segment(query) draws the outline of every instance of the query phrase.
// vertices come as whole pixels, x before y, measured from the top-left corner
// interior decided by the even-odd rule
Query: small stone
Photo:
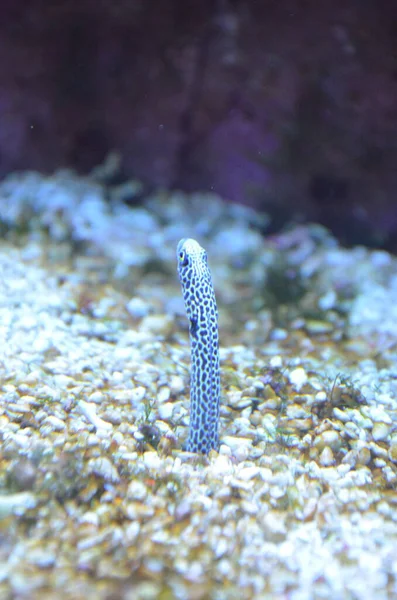
[[[332,430],[328,430],[323,432],[318,436],[314,439],[314,446],[321,450],[328,446],[332,451],[337,451],[341,448],[342,442],[339,435],[336,431]]]
[[[271,340],[275,340],[279,341],[287,339],[289,334],[287,333],[289,332],[284,329],[280,328],[276,328],[271,331],[270,336],[271,336]]]
[[[121,413],[117,410],[112,408],[109,408],[103,415],[104,419],[103,420],[113,425],[120,425],[122,421],[122,417]]]
[[[244,481],[248,481],[252,479],[257,477],[260,473],[260,469],[255,466],[251,466],[253,467],[246,467],[241,470],[238,474],[239,478]]]
[[[157,448],[159,455],[164,456],[170,456],[172,452],[177,446],[177,439],[174,433],[171,432],[161,437]]]
[[[31,408],[29,405],[21,404],[23,403],[18,403],[8,402],[6,406],[6,413],[12,418],[19,417],[20,419],[25,415],[31,412]]]
[[[221,454],[217,454],[211,462],[211,470],[213,474],[221,476],[232,473],[234,471],[231,459],[226,455]]]
[[[393,463],[397,463],[397,438],[393,438],[393,439],[391,442],[388,453],[389,458]]]
[[[79,523],[92,525],[97,528],[98,527],[100,522],[98,514],[92,511],[87,511],[87,512],[83,514],[79,520]]]
[[[136,541],[140,531],[140,523],[137,521],[133,521],[130,525],[129,524],[125,530],[126,541],[127,540],[130,544]]]
[[[168,401],[170,397],[170,390],[168,387],[164,386],[162,387],[161,387],[157,395],[157,399],[159,403],[164,403]]]
[[[243,446],[244,447],[248,448],[252,444],[252,440],[248,438],[239,437],[233,436],[223,436],[222,440],[223,444],[226,444],[231,449],[232,453],[235,453],[239,448],[240,450]]]
[[[301,404],[293,403],[287,407],[286,414],[287,412],[287,417],[291,419],[299,419],[308,417],[308,411],[305,407],[305,406]]]
[[[173,319],[168,315],[150,315],[145,317],[142,321],[139,329],[142,332],[154,335],[168,336],[172,332],[174,325]]]
[[[0,519],[5,518],[13,514],[23,514],[27,510],[34,508],[36,505],[36,498],[32,493],[28,492],[20,492],[20,493],[5,495],[0,495]]]
[[[236,407],[242,396],[242,392],[239,390],[229,390],[226,394],[226,404],[234,408]]]
[[[232,453],[231,450],[231,448],[225,444],[222,443],[220,446],[219,450],[219,454],[221,455],[228,456],[230,457]]]
[[[241,462],[247,460],[247,459],[250,455],[250,450],[249,446],[243,445],[239,447],[234,451],[234,456],[237,461]]]
[[[127,404],[134,401],[134,390],[128,389],[119,389],[112,393],[112,397],[114,401],[115,400],[117,404]]]
[[[325,467],[333,466],[335,463],[335,459],[332,451],[330,447],[326,446],[322,451],[320,457],[320,464]]]
[[[344,430],[345,434],[346,434],[352,439],[359,439],[360,435],[360,429],[356,424],[351,421],[349,421],[345,423]]]
[[[20,401],[23,403],[27,404],[31,404],[36,405],[37,401],[35,397],[30,395],[24,395],[20,397]],[[20,392],[21,390],[20,388],[23,386],[19,386]]]
[[[94,403],[90,403],[80,400],[77,404],[80,411],[86,418],[90,422],[99,430],[103,430],[107,431],[112,429],[112,425],[108,422],[101,419],[96,413],[96,407]]]
[[[170,388],[171,392],[173,395],[177,395],[181,393],[184,390],[185,386],[183,379],[179,376],[173,376],[171,379],[170,384]]]
[[[124,379],[124,375],[122,372],[118,371],[114,371],[112,374],[112,379],[113,383],[117,385],[121,385],[123,383]]]
[[[126,510],[126,514],[129,519],[134,521],[138,520],[139,521],[153,517],[155,511],[153,507],[154,506],[146,505],[143,503],[134,501],[128,504]]]
[[[332,324],[325,321],[311,319],[306,321],[306,329],[309,334],[313,335],[317,335],[326,334],[332,332],[334,328]]]
[[[372,421],[385,423],[391,425],[392,421],[391,417],[384,411],[383,407],[371,406],[363,407],[362,410],[366,416],[372,420]]]
[[[355,467],[357,460],[358,453],[354,450],[351,450],[343,457],[342,462],[344,464],[350,465],[351,467]]]
[[[378,503],[377,507],[377,511],[380,515],[381,514],[386,517],[390,517],[391,516],[393,511],[392,510],[389,504],[385,501],[382,501]]]
[[[125,390],[129,393],[131,403],[135,406],[139,404],[144,398],[146,394],[146,390],[144,386],[139,386],[131,390]]]
[[[94,392],[89,396],[89,398],[90,402],[97,403],[99,404],[103,402],[104,398],[104,396],[102,392],[98,391]]]
[[[330,289],[325,295],[319,298],[318,303],[319,308],[323,311],[329,310],[334,307],[337,301],[337,295],[334,289]]]
[[[313,422],[311,418],[301,418],[299,419],[291,419],[286,422],[287,428],[291,431],[291,435],[289,437],[289,443],[293,445],[294,443],[293,441],[294,437],[293,432],[296,431],[306,432],[313,429]]]
[[[127,498],[131,500],[143,501],[147,496],[147,488],[142,482],[135,480],[130,483],[127,490]]]
[[[7,394],[14,394],[16,393],[16,389],[15,385],[9,384],[4,384],[2,387],[3,391]]]
[[[371,459],[371,453],[368,447],[362,447],[357,453],[357,464],[364,465],[368,465]]]
[[[13,463],[9,473],[10,482],[19,490],[22,491],[31,490],[33,487],[36,480],[37,474],[37,469],[32,462],[27,459],[23,458],[19,458]]]
[[[158,414],[161,419],[167,420],[171,418],[173,414],[174,408],[174,404],[171,402],[167,402],[158,406]]]
[[[391,429],[391,425],[387,424],[383,422],[376,422],[373,427],[372,430],[372,434],[373,438],[376,442],[381,441],[383,441],[387,439],[390,433]]]
[[[120,431],[116,431],[113,436],[113,441],[119,446],[123,444],[125,440],[123,435]]]
[[[387,482],[395,487],[397,479],[397,475],[394,469],[392,469],[388,464],[383,470],[383,474]]]
[[[282,360],[281,356],[277,355],[272,357],[269,362],[271,368],[274,369],[278,369],[282,367]]]
[[[100,457],[98,458],[94,458],[88,461],[88,471],[91,473],[103,478],[106,481],[115,484],[119,483],[120,477],[114,465],[110,461],[107,457]]]
[[[149,312],[149,306],[145,301],[138,297],[133,297],[126,305],[126,309],[133,318],[138,319],[142,318],[147,316]]]
[[[50,415],[42,422],[45,424],[50,425],[51,429],[55,431],[62,431],[66,428],[66,424],[60,419],[54,416]]]
[[[316,393],[315,398],[315,402],[317,403],[321,403],[326,401],[327,399],[327,395],[325,391],[320,391]]]
[[[30,563],[42,569],[47,569],[54,566],[56,559],[56,551],[54,547],[52,550],[48,550],[39,548],[34,548],[29,551],[29,563]]]
[[[290,372],[289,376],[289,380],[290,382],[298,392],[302,389],[303,386],[307,383],[308,379],[307,373],[305,371],[302,367],[299,367]]]
[[[303,508],[302,515],[302,517],[304,521],[308,521],[312,519],[315,515],[317,508],[318,504],[318,500],[314,497],[309,497]]]
[[[374,442],[373,441],[369,443],[369,447],[371,451],[371,453],[375,456],[379,458],[383,458],[383,459],[387,458],[388,454],[387,449],[383,448]],[[396,459],[397,457],[397,446],[396,447]],[[391,445],[390,447],[389,451],[390,453]],[[397,445],[397,440],[396,439],[396,443]]]
[[[245,409],[252,406],[252,392],[251,394],[248,390],[244,390],[243,394],[232,406],[235,410],[241,411],[241,414],[244,414],[244,409]],[[250,413],[252,411],[249,411],[249,415]]]
[[[149,452],[145,452],[143,456],[143,459],[146,466],[153,469],[157,469],[161,467],[162,462],[161,459],[157,453],[158,452],[151,451]]]
[[[170,427],[170,425],[164,421],[160,419],[156,419],[156,421],[154,427],[156,427],[158,431],[155,433],[162,435],[169,435],[174,436],[174,433]]]
[[[350,417],[349,416],[346,412],[342,410],[337,407],[336,406],[333,410],[333,414],[335,418],[345,423],[350,420],[349,419]]]

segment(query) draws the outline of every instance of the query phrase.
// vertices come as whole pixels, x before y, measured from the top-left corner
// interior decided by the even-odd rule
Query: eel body
[[[193,239],[182,239],[177,246],[178,271],[187,315],[190,324],[191,360],[190,405],[190,421],[188,438],[186,447],[188,451],[206,454],[213,449],[218,450],[219,444],[220,378],[218,328],[218,314],[215,295],[210,271],[208,266],[206,251]]]

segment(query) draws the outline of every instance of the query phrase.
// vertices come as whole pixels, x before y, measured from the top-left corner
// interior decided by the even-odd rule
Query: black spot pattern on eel
[[[187,314],[190,324],[189,328],[191,345],[190,422],[188,439],[186,449],[191,452],[197,452],[206,454],[213,449],[218,450],[219,444],[220,377],[218,328],[218,313],[211,275],[207,262],[207,253],[194,239],[183,239],[178,244],[177,251],[178,271]]]

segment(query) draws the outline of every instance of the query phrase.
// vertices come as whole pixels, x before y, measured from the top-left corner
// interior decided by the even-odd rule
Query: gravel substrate
[[[0,247],[1,400],[0,405],[0,598],[169,600],[173,599],[286,598],[293,600],[397,597],[397,344],[397,260],[384,252],[341,248],[320,226],[295,227],[281,235],[264,238],[259,232],[267,220],[241,207],[224,204],[214,196],[156,195],[139,208],[127,208],[122,199],[133,194],[134,186],[106,187],[99,173],[89,180],[64,171],[48,178],[34,173],[12,175],[0,185],[0,217],[4,234]],[[203,457],[182,451],[189,418],[189,333],[176,272],[175,247],[180,237],[196,237],[208,251],[220,315],[222,391],[220,452]]]

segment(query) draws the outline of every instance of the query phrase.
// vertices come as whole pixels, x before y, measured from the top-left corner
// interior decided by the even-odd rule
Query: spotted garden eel
[[[190,424],[186,449],[191,452],[197,452],[206,454],[213,449],[218,450],[219,445],[220,379],[218,328],[218,313],[211,275],[207,262],[207,252],[193,239],[183,239],[178,243],[177,251],[178,270],[186,311],[190,324],[191,363],[190,400]]]

